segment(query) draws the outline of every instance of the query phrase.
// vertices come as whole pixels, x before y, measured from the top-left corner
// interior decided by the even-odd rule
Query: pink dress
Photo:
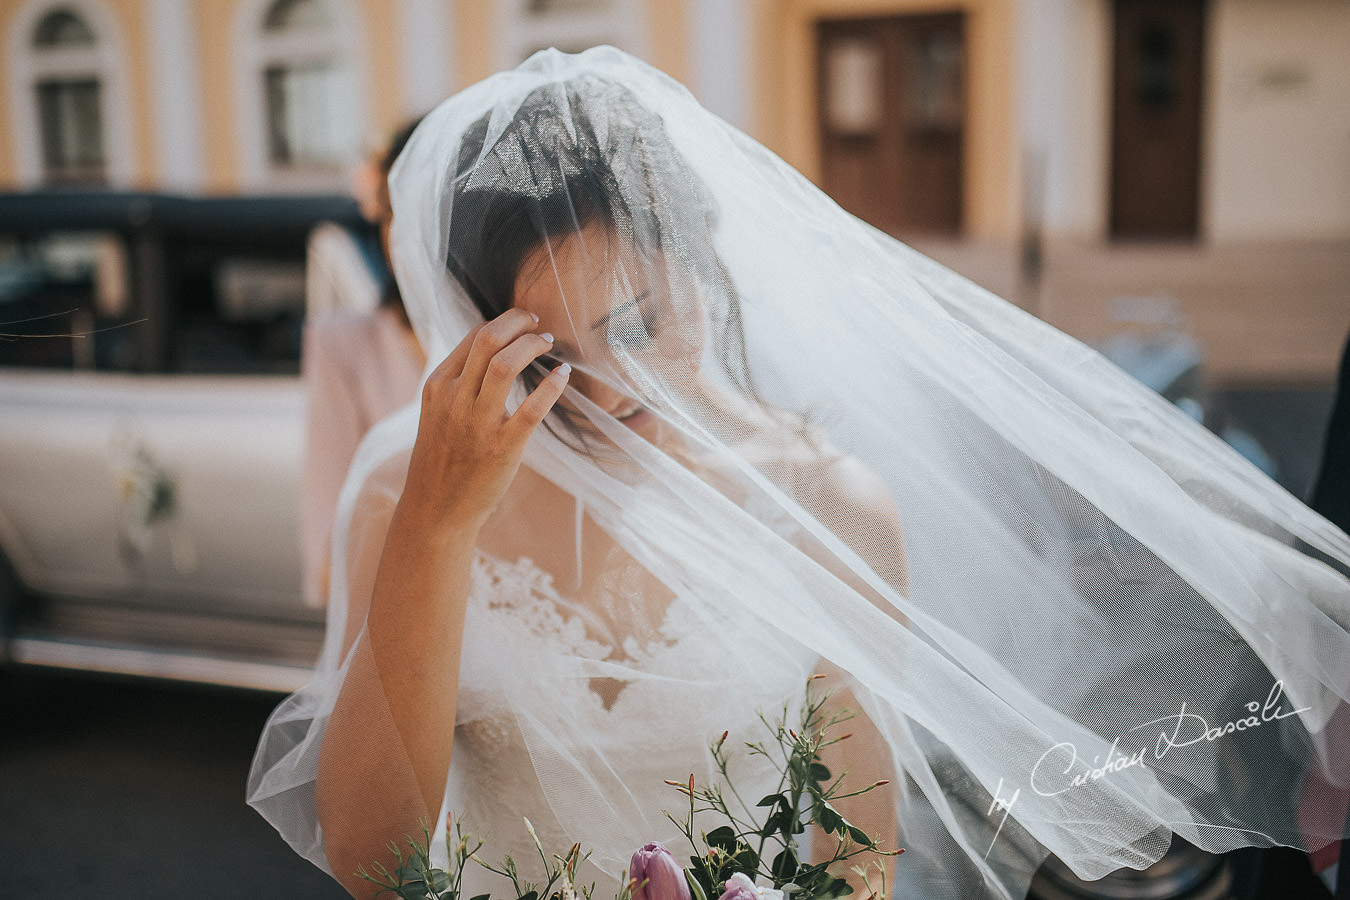
[[[396,309],[384,305],[366,314],[327,314],[305,326],[301,368],[308,394],[306,441],[301,488],[301,542],[303,594],[306,604],[320,608],[327,603],[329,555],[338,496],[359,443],[372,425],[417,397],[425,359],[416,338]]]

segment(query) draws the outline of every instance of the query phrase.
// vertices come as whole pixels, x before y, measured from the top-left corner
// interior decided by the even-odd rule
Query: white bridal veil
[[[378,708],[363,710],[365,738],[387,755],[383,778],[347,784],[398,837],[422,816],[457,811],[498,850],[521,854],[522,815],[560,852],[579,840],[607,876],[649,839],[681,844],[662,811],[680,803],[663,779],[711,778],[707,744],[728,729],[731,742],[762,739],[756,716],[797,697],[808,672],[840,672],[879,737],[876,754],[853,761],[860,782],[892,774],[903,855],[894,863],[898,895],[930,898],[1019,897],[1047,853],[1089,878],[1159,859],[1174,834],[1210,851],[1277,844],[1316,849],[1342,836],[1350,775],[1343,735],[1350,685],[1350,540],[1187,418],[1082,345],[850,216],[767,150],[702,109],[679,84],[620,52],[602,47],[573,57],[549,50],[446,101],[420,124],[392,174],[394,264],[411,319],[434,367],[473,326],[540,284],[558,294],[569,324],[554,352],[575,367],[571,387],[530,443],[521,472],[483,532],[473,569],[450,775],[440,811],[394,800],[408,773],[401,732]],[[305,857],[327,866],[314,785],[326,727],[362,652],[363,605],[419,423],[413,406],[376,428],[354,462],[339,509],[328,641],[311,684],[278,707],[260,742],[249,799]],[[523,376],[513,406],[544,369]]]

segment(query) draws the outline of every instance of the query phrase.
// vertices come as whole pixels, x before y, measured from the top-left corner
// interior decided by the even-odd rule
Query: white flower
[[[724,891],[719,900],[772,900],[784,900],[784,892],[765,885],[753,883],[749,877],[742,873],[735,873],[724,883]]]

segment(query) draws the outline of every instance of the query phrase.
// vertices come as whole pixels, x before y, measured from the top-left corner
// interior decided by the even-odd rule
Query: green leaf
[[[709,847],[716,847],[731,853],[735,853],[737,841],[736,833],[731,826],[722,826],[704,836]]]
[[[443,893],[449,889],[451,884],[450,876],[444,871],[434,868],[431,872],[431,882],[430,886],[432,890]]]
[[[707,896],[702,885],[689,869],[683,869],[684,875],[691,889],[692,900],[707,900]],[[479,900],[479,898],[474,898],[474,900]]]
[[[491,900],[491,894],[481,894],[476,896],[470,899],[473,900]]]
[[[395,877],[399,882],[418,883],[422,883],[423,879],[421,866],[413,862],[409,862],[397,868],[393,873]]]
[[[874,843],[867,833],[863,829],[853,825],[847,825],[848,831],[853,840],[866,847],[873,847]]]
[[[538,900],[538,892],[531,889],[517,899],[520,900]]]
[[[824,765],[818,762],[813,762],[808,769],[810,779],[819,782],[824,782],[829,780],[831,776],[830,770]]]
[[[702,857],[695,856],[690,858],[691,866],[685,870],[697,880],[704,890],[705,897],[717,896],[718,892],[715,889],[719,883],[716,874],[709,861]]]
[[[819,900],[830,900],[853,893],[853,888],[842,878],[827,876],[816,895]]]
[[[828,833],[834,833],[843,826],[843,820],[841,816],[826,804],[821,804],[817,812],[817,820],[819,825]]]
[[[776,856],[772,864],[771,873],[776,882],[784,882],[789,881],[796,876],[798,868],[798,860],[796,854],[790,849],[785,849]]]
[[[761,837],[769,837],[778,832],[780,828],[790,824],[790,816],[781,810],[779,810],[770,815],[766,820],[764,824],[758,832]]]
[[[768,807],[777,804],[787,804],[787,797],[781,793],[778,794],[768,795],[763,798],[757,803],[757,807]]]

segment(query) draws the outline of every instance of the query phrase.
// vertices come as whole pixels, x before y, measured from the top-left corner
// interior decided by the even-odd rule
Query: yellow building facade
[[[705,105],[774,150],[850,209],[892,233],[1012,244],[1031,228],[1053,239],[1176,238],[1206,242],[1350,239],[1350,7],[1343,0],[0,0],[0,36],[5,48],[0,95],[0,190],[29,190],[55,184],[223,195],[344,191],[352,165],[396,126],[454,92],[549,46],[571,51],[607,42],[640,56],[689,86]],[[1181,137],[1151,123],[1155,101],[1189,97]],[[1167,58],[1131,58],[1159,28],[1178,51]],[[1132,96],[1139,107],[1131,124],[1119,114]],[[1151,197],[1173,201],[1168,209],[1134,202]],[[1176,168],[1158,182],[1159,159]],[[1162,77],[1152,88],[1131,80]]]
[[[956,13],[964,18],[964,150],[961,163],[961,232],[976,235],[1009,235],[1015,224],[1011,0],[432,0],[0,0],[0,33],[7,49],[0,112],[7,138],[0,142],[0,190],[26,190],[54,184],[96,184],[116,189],[233,194],[343,190],[351,164],[398,124],[442,98],[549,45],[570,51],[608,42],[641,56],[691,87],[709,106],[755,136],[815,180],[822,178],[816,27],[823,21]]]

